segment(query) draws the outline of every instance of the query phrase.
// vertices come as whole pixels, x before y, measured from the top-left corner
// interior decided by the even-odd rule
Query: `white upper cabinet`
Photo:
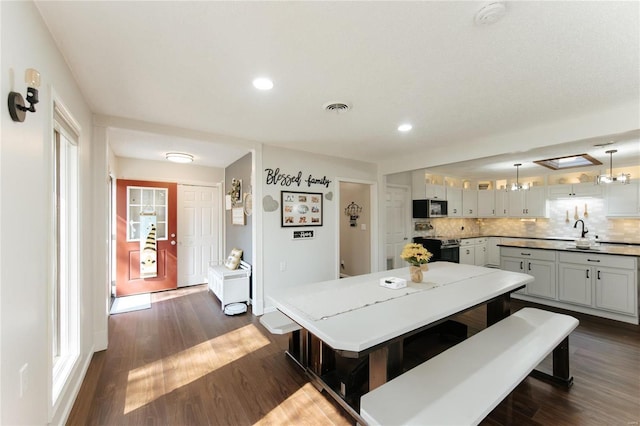
[[[462,217],[477,217],[478,201],[478,190],[470,189],[466,189],[462,191]]]
[[[509,191],[508,196],[508,204],[509,216],[514,217],[547,217],[547,204],[546,191],[545,187],[531,187],[531,189],[519,191]]]
[[[421,170],[416,170],[412,172],[412,199],[416,200],[419,199],[432,199],[445,200],[446,196],[445,187],[441,176],[431,174],[422,168]]]
[[[448,217],[461,217],[463,208],[462,203],[462,189],[460,188],[446,187],[446,198],[448,202]]]
[[[549,199],[557,199],[583,197],[602,197],[602,187],[593,183],[579,183],[577,184],[570,184],[550,185],[548,188],[548,195]]]
[[[612,217],[640,217],[640,182],[636,181],[633,181],[628,184],[615,184],[617,183],[607,184],[605,189],[606,193],[606,198],[607,216]]]
[[[492,190],[478,190],[478,212],[477,217],[484,218],[497,217],[496,200],[496,191]]]
[[[506,217],[509,215],[508,202],[508,191],[503,189],[495,191],[495,217]]]
[[[427,199],[431,199],[444,200],[446,199],[446,193],[444,185],[432,184],[425,184],[425,194]]]

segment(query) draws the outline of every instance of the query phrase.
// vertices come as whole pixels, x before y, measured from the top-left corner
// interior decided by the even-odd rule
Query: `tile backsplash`
[[[596,198],[579,198],[581,199],[552,200],[548,202],[549,212],[549,217],[532,221],[522,221],[516,218],[476,219],[448,218],[435,219],[429,220],[435,229],[430,231],[430,235],[438,235],[462,238],[466,236],[485,235],[511,236],[518,237],[572,239],[580,237],[580,224],[577,229],[574,228],[576,209],[578,218],[583,220],[589,232],[586,236],[591,237],[597,235],[601,241],[640,243],[640,219],[612,219],[605,216],[604,200]],[[425,234],[416,232],[415,236]]]

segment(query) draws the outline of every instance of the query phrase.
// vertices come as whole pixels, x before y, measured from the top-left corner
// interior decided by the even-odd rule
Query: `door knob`
[[[176,234],[175,233],[171,233],[171,237],[174,238],[176,237]]]
[[[172,245],[176,245],[176,241],[174,240],[173,240],[169,243]]]

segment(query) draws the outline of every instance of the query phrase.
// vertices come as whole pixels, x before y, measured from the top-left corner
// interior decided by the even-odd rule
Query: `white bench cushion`
[[[524,308],[519,311],[363,396],[361,400],[361,415],[369,425],[462,425],[477,424],[483,419],[550,353],[578,326],[578,320],[569,316],[532,308]]]
[[[300,330],[301,326],[279,311],[274,311],[265,314],[260,317],[260,321],[267,330],[273,334],[280,335],[289,333],[295,331]]]

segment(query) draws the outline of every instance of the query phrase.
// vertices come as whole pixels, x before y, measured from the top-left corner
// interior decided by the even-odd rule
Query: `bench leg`
[[[567,336],[553,351],[553,374],[551,375],[547,373],[536,370],[533,370],[530,375],[536,378],[556,384],[560,385],[568,389],[573,383],[573,378],[570,374],[569,363],[569,339]]]
[[[567,387],[570,387],[573,381],[573,377],[570,376],[569,361],[569,337],[567,337],[553,350],[553,375],[554,379]]]

